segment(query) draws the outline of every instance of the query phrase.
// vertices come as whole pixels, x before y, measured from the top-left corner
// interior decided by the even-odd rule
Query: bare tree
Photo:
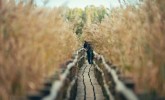
[[[48,0],[42,0],[42,1],[45,7],[45,5],[50,1]]]
[[[118,1],[120,5],[121,8],[122,6],[121,0],[118,0]]]
[[[141,1],[144,1],[142,0],[128,0],[126,1],[130,4],[137,4]]]
[[[124,4],[127,5],[128,5],[126,1],[127,0],[123,0]]]

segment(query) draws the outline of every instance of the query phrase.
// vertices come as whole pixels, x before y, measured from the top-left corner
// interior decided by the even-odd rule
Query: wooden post
[[[40,93],[41,93],[43,97],[49,95],[50,93],[51,87],[45,87],[41,89],[40,88]]]
[[[27,97],[28,100],[41,100],[43,96],[41,93],[37,92],[32,92],[28,94]]]

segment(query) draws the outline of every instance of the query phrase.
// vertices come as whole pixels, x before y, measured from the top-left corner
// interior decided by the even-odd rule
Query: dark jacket
[[[86,42],[85,40],[84,47],[87,51],[85,52],[87,52],[87,56],[89,64],[93,64],[94,55],[93,50],[91,46],[88,42]]]
[[[89,44],[87,44],[89,43],[85,41],[84,46],[85,49],[87,49]]]

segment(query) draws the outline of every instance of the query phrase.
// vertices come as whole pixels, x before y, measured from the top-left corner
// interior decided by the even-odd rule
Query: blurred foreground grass
[[[77,48],[77,43],[76,36],[71,29],[70,25],[64,21],[62,16],[63,12],[63,8],[46,9],[48,8],[40,8],[36,7],[30,3],[25,5],[23,3],[19,3],[16,7],[13,1],[7,3],[3,0],[5,2],[0,1],[0,100],[8,100],[12,96],[20,96],[26,94],[27,91],[32,91],[38,89],[43,81],[45,77],[50,75],[57,71],[61,63],[62,63],[71,57],[71,55]]]
[[[12,96],[20,96],[26,94],[27,91],[32,91],[38,89],[43,81],[43,79],[57,71],[60,65],[70,58],[73,51],[78,48],[78,41],[85,40],[92,42],[94,49],[105,56],[107,60],[110,60],[121,68],[123,73],[127,76],[132,77],[136,83],[136,92],[149,91],[153,91],[165,96],[165,22],[165,0],[147,0],[145,1],[137,7],[133,6],[128,6],[125,8],[116,8],[112,10],[108,10],[103,7],[99,8],[95,8],[94,6],[86,7],[85,12],[81,9],[70,10],[68,15],[66,13],[67,19],[63,19],[65,12],[65,8],[56,8],[52,9],[36,7],[30,3],[26,5],[19,3],[16,7],[14,2],[5,3],[4,0],[0,0],[0,100],[8,100]],[[74,32],[77,32],[80,40],[77,38]],[[91,15],[93,11],[94,15]]]
[[[136,83],[136,92],[150,91],[154,91],[162,95],[165,95],[165,52],[164,54],[165,48],[165,0],[146,0],[141,4],[136,6],[128,6],[125,8],[116,8],[110,11],[108,17],[107,15],[101,23],[91,24],[89,28],[86,24],[83,30],[83,34],[82,39],[92,42],[94,49],[98,52],[104,55],[108,59],[106,60],[110,60],[115,64],[116,64],[121,68],[123,73],[127,76],[132,77]]]

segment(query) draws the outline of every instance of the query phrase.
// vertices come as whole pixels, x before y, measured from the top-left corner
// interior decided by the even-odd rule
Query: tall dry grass
[[[75,35],[71,29],[69,24],[65,22],[63,18],[62,19],[63,9],[61,8],[56,8],[52,9],[40,8],[34,6],[30,4],[24,5],[21,3],[15,6],[14,2],[7,2],[9,3],[1,2],[5,0],[0,0],[0,100],[8,100],[11,98],[13,99],[18,96],[21,96],[27,93],[27,91],[32,91],[38,89],[43,81],[44,77],[50,75],[59,69],[59,65],[64,62],[71,57],[72,53],[77,47],[77,41]]]
[[[93,48],[98,52],[104,55],[107,59],[112,61],[113,63],[118,65],[122,69],[123,73],[127,76],[133,77],[136,83],[137,88],[136,89],[137,92],[148,91],[155,91],[160,94],[165,95],[165,52],[164,54],[165,48],[165,0],[159,0],[155,1],[147,0],[141,5],[137,8],[129,6],[127,8],[123,9],[118,8],[114,9],[110,12],[110,16],[104,19],[101,24],[93,24],[89,27],[85,27],[84,30],[83,39],[89,41],[93,42]]]

